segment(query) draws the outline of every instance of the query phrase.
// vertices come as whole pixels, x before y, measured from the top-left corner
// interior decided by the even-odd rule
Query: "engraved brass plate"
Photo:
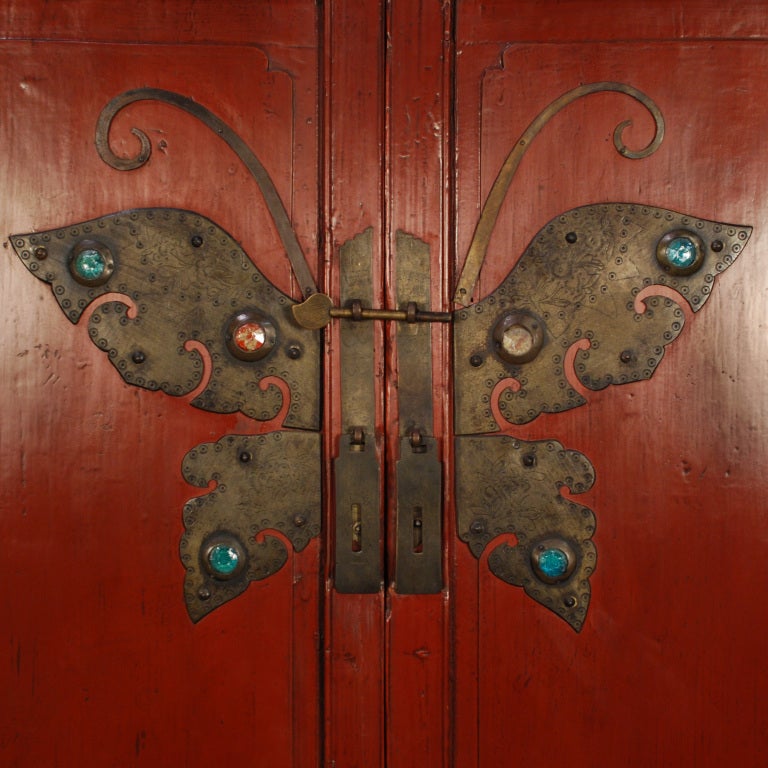
[[[335,541],[334,586],[337,591],[345,593],[377,593],[383,585],[380,454],[375,429],[374,327],[372,323],[344,321],[340,326],[341,352],[342,434],[339,439],[339,455],[334,461],[335,491]],[[370,304],[373,298],[372,265],[373,230],[369,229],[342,245],[339,254],[341,273],[341,301],[344,306],[354,300]]]
[[[497,431],[503,420],[512,425],[525,424],[544,412],[559,412],[585,404],[583,391],[650,378],[664,353],[664,347],[679,335],[685,318],[679,304],[686,300],[695,313],[706,302],[716,276],[734,262],[750,237],[752,228],[713,222],[659,208],[629,203],[593,205],[568,211],[547,224],[532,241],[502,284],[488,297],[472,305],[472,295],[501,207],[517,167],[534,138],[551,118],[577,99],[610,90],[630,97],[646,107],[656,127],[651,141],[642,149],[630,150],[621,139],[627,120],[614,129],[614,147],[629,160],[647,157],[659,148],[665,133],[664,119],[656,104],[642,92],[623,83],[599,82],[580,86],[560,96],[538,115],[510,151],[485,202],[457,286],[454,302],[463,306],[454,313],[454,401],[456,434],[469,435]],[[558,613],[577,630],[581,628],[590,596],[588,578],[595,565],[595,550],[590,538],[595,525],[593,513],[551,492],[564,484],[577,494],[592,485],[593,475],[588,459],[553,442],[529,443],[505,437],[458,437],[457,442],[457,501],[459,534],[477,557],[495,536],[515,534],[517,545],[500,542],[487,559],[492,572]]]
[[[397,487],[397,529],[396,533],[395,590],[401,594],[434,594],[442,591],[442,520],[442,466],[437,457],[437,441],[433,438],[422,438],[417,442],[410,438],[400,438],[400,457],[396,464]]]
[[[664,353],[664,347],[679,335],[685,316],[673,299],[654,294],[653,285],[672,289],[697,312],[709,297],[715,278],[736,259],[749,239],[751,228],[708,221],[663,209],[631,204],[605,204],[577,208],[554,219],[539,232],[503,283],[487,299],[455,312],[455,376],[456,432],[464,435],[498,430],[491,408],[496,399],[501,416],[511,424],[525,424],[543,412],[559,412],[582,405],[586,400],[571,382],[576,378],[587,389],[598,390],[607,386],[650,378]],[[691,246],[692,265],[698,259],[695,270],[680,274],[658,259],[658,247],[670,233]],[[578,344],[573,371],[567,369],[569,351]]]
[[[442,467],[437,455],[437,441],[433,438],[432,329],[428,323],[401,323],[397,325],[398,403],[400,430],[400,457],[396,464],[397,502],[396,524],[395,589],[400,594],[424,594],[441,592],[442,586]],[[430,250],[426,242],[399,230],[396,235],[396,272],[398,305],[402,308],[410,302],[429,307],[431,299],[430,274]]]
[[[105,352],[123,379],[129,384],[178,396],[189,394],[205,381],[205,386],[191,402],[198,408],[219,413],[241,412],[257,420],[271,420],[287,405],[286,427],[319,429],[320,333],[299,327],[289,310],[293,302],[266,280],[233,238],[210,220],[193,212],[162,208],[127,211],[48,232],[11,236],[13,247],[31,273],[51,285],[56,301],[74,324],[93,301],[101,300],[89,319],[88,330],[92,341]],[[260,325],[265,332],[263,344],[273,343],[263,356],[246,360],[233,348],[232,332],[242,314],[241,328],[254,330]],[[254,339],[244,339],[244,347],[259,345],[258,330]],[[106,301],[101,298],[108,294],[119,294]]]
[[[204,123],[239,156],[259,186],[305,300],[298,305],[268,282],[229,234],[199,213],[165,208],[126,211],[52,231],[11,236],[12,245],[28,270],[49,285],[69,321],[77,323],[89,307],[88,334],[129,384],[178,396],[191,395],[193,406],[219,413],[241,412],[252,418],[310,430],[320,429],[321,327],[339,318],[342,424],[334,466],[335,588],[341,592],[378,592],[384,584],[382,498],[383,435],[377,433],[376,332],[370,320],[397,321],[398,416],[400,456],[395,470],[397,517],[394,587],[401,593],[438,593],[442,588],[442,469],[433,432],[431,322],[454,321],[454,365],[457,533],[478,559],[490,548],[488,565],[497,578],[519,587],[579,631],[585,619],[596,560],[593,512],[570,498],[589,489],[595,478],[589,459],[553,440],[533,442],[481,434],[581,405],[586,391],[649,378],[683,325],[682,301],[695,312],[706,302],[717,275],[733,263],[747,243],[752,230],[633,203],[591,205],[565,212],[541,229],[499,288],[473,305],[473,292],[504,198],[523,155],[547,121],[577,99],[609,90],[639,102],[653,118],[655,133],[646,147],[632,151],[621,140],[626,120],[613,131],[616,151],[630,159],[646,158],[658,148],[666,131],[660,110],[649,97],[625,83],[603,82],[582,85],[560,96],[536,117],[506,158],[484,205],[456,289],[454,314],[430,311],[430,258],[427,244],[404,232],[396,233],[397,308],[373,308],[371,228],[340,248],[341,305],[320,294],[286,210],[264,165],[227,124],[188,97],[150,87],[122,93],[107,104],[96,123],[96,150],[115,170],[136,170],[149,160],[152,145],[144,131],[132,129],[142,148],[134,158],[119,157],[108,144],[111,122],[126,105],[148,99],[173,105]],[[215,489],[186,503],[180,555],[186,569],[185,598],[194,622],[279,569],[321,531],[321,434],[294,430],[228,437],[196,447],[184,458],[184,475],[191,484]]]
[[[279,431],[260,435],[229,435],[214,443],[200,444],[186,455],[183,465],[184,478],[193,485],[206,488],[213,478],[218,484],[211,492],[190,500],[184,508],[185,531],[180,544],[180,557],[186,569],[184,592],[189,615],[195,623],[216,608],[242,593],[251,581],[264,579],[280,569],[288,558],[287,542],[300,552],[321,530],[320,472],[320,433]],[[215,560],[220,552],[225,559]]]
[[[190,395],[193,406],[217,413],[240,412],[259,421],[279,419],[281,426],[314,430],[320,429],[321,334],[296,323],[291,310],[296,303],[269,283],[227,231],[198,213],[167,208],[125,211],[47,232],[10,236],[14,248],[29,272],[51,285],[56,300],[73,324],[90,308],[88,331],[94,343],[105,352],[126,383],[176,396]],[[270,576],[287,561],[289,546],[301,551],[320,530],[321,483],[320,478],[321,443],[319,433],[293,431],[222,438],[219,442],[197,446],[185,459],[184,474],[191,483],[204,487],[216,479],[216,490],[190,501],[185,508],[181,556],[186,569],[185,592],[188,611],[194,622],[245,590],[250,582]],[[146,87],[120,94],[103,108],[96,125],[95,146],[103,161],[116,170],[131,171],[146,165],[153,147],[144,130],[131,128],[141,147],[136,157],[125,158],[113,153],[108,140],[113,119],[126,105],[147,99],[170,104],[199,120],[232,149],[256,181],[304,297],[317,292],[313,276],[274,183],[257,156],[229,126],[203,106],[180,94]]]
[[[595,518],[591,510],[563,496],[560,489],[565,488],[576,494],[587,491],[594,483],[594,472],[589,460],[580,452],[564,449],[556,440],[529,442],[505,436],[465,436],[456,438],[456,491],[458,534],[478,559],[489,545],[493,548],[488,559],[490,570],[506,583],[523,587],[528,595],[557,614],[578,631],[582,626],[590,599],[589,577],[596,566],[596,551],[591,539],[595,529]],[[546,570],[539,562],[543,555],[555,560],[554,565]],[[513,534],[516,542],[494,541],[505,534]]]
[[[152,144],[144,131],[135,127],[130,130],[140,142],[140,151],[134,158],[125,158],[113,153],[109,143],[110,128],[115,117],[126,107],[138,101],[155,101],[171,105],[186,112],[207,126],[214,135],[226,143],[238,157],[250,173],[262,193],[265,205],[271,216],[293,271],[305,296],[316,293],[317,289],[310,269],[301,248],[285,207],[270,176],[257,156],[229,125],[205,107],[186,96],[166,90],[153,88],[139,88],[122,93],[112,99],[103,109],[97,121],[95,136],[96,149],[104,162],[115,169],[123,171],[135,170],[147,163],[151,156]]]
[[[626,95],[643,105],[653,119],[655,130],[652,139],[643,149],[632,150],[623,143],[623,130],[631,124],[630,120],[623,121],[614,128],[613,143],[617,152],[624,157],[635,160],[647,157],[655,152],[662,143],[665,133],[665,122],[662,114],[655,102],[642,92],[628,84],[608,81],[581,85],[563,94],[547,106],[531,123],[510,151],[483,206],[458,282],[454,302],[469,307],[472,297],[472,292],[480,272],[494,227],[507,192],[521,160],[537,135],[551,119],[573,102],[596,93],[612,92]]]

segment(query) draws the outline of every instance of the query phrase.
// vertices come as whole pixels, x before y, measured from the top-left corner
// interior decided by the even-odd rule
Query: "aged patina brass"
[[[508,155],[484,205],[457,285],[454,327],[454,397],[456,434],[468,436],[500,430],[498,418],[516,426],[530,421],[543,412],[561,412],[587,402],[579,389],[593,389],[650,378],[664,353],[664,347],[680,334],[685,319],[679,304],[686,300],[695,313],[706,302],[716,276],[734,262],[750,237],[752,228],[713,222],[659,208],[628,203],[593,205],[568,211],[547,224],[532,241],[502,284],[489,296],[473,304],[473,292],[503,202],[515,172],[530,143],[552,117],[575,100],[593,93],[613,91],[625,94],[642,104],[654,118],[655,134],[645,148],[633,152],[624,145],[621,134],[630,121],[621,122],[614,131],[614,145],[622,156],[635,160],[653,154],[664,139],[664,118],[655,103],[639,90],[622,83],[602,82],[576,87],[550,104],[531,124]],[[563,484],[577,494],[592,485],[593,475],[588,459],[553,442],[527,444],[509,437],[458,437],[456,485],[459,533],[478,557],[494,537],[505,533],[517,536],[517,546],[500,543],[487,558],[492,572],[509,583],[524,587],[527,593],[559,614],[578,630],[583,622],[589,598],[588,577],[595,565],[593,512],[550,492]],[[678,303],[668,296],[670,289],[679,297]]]
[[[319,329],[324,327],[334,318],[343,318],[356,321],[367,320],[382,320],[406,322],[410,323],[451,322],[453,318],[450,312],[436,312],[420,310],[415,302],[407,302],[406,309],[398,310],[364,307],[359,300],[353,300],[347,307],[335,307],[330,297],[324,294],[313,294],[300,304],[292,306],[292,310],[295,320],[303,327],[309,329]]]
[[[375,413],[373,325],[358,320],[397,320],[398,406],[400,429],[400,455],[396,467],[397,487],[396,542],[394,587],[400,594],[435,593],[442,589],[441,495],[442,471],[437,455],[437,442],[433,437],[431,354],[431,329],[424,321],[451,320],[450,313],[421,312],[417,307],[430,305],[430,262],[428,244],[402,231],[396,234],[397,300],[402,309],[392,310],[364,309],[373,297],[371,270],[372,230],[367,230],[340,248],[342,309],[333,307],[331,300],[319,294],[295,308],[296,319],[310,327],[323,327],[333,316],[353,320],[341,326],[342,419],[344,428],[334,466],[336,502],[335,527],[335,588],[341,592],[362,593],[379,591],[383,584],[380,451],[374,429]]]
[[[215,478],[217,485],[210,493],[189,500],[184,509],[185,532],[180,542],[180,557],[186,569],[184,588],[187,611],[195,623],[221,605],[242,593],[251,581],[264,579],[279,570],[289,557],[284,540],[288,540],[296,551],[304,550],[311,538],[321,533],[321,453],[319,433],[296,431],[278,431],[259,435],[229,435],[214,443],[200,444],[186,455],[183,465],[184,478],[193,485],[204,488]],[[234,553],[232,567],[222,571],[213,567],[210,556],[214,547],[226,547]]]
[[[573,495],[587,491],[594,483],[594,471],[588,459],[578,451],[566,450],[554,440],[529,442],[506,436],[464,436],[456,438],[456,493],[458,534],[478,559],[487,547],[492,547],[488,560],[490,570],[503,581],[523,588],[528,595],[560,616],[577,631],[581,629],[590,599],[589,578],[596,566],[596,551],[591,539],[595,529],[595,519],[592,510],[572,501],[561,492],[567,488]],[[551,577],[543,575],[537,564],[541,551],[555,547],[562,551],[568,560],[563,576]],[[513,534],[516,542],[493,542],[505,534]]]
[[[454,302],[468,307],[472,301],[472,294],[503,202],[515,173],[530,144],[550,119],[574,101],[594,93],[615,92],[627,95],[643,105],[653,117],[655,128],[654,136],[646,147],[635,151],[630,149],[623,143],[622,136],[624,129],[632,124],[630,120],[625,120],[616,126],[613,137],[614,146],[622,156],[631,159],[639,159],[647,157],[656,151],[663,140],[665,129],[663,116],[657,106],[647,95],[628,84],[608,81],[582,85],[562,95],[541,112],[528,127],[508,155],[495,181],[481,212],[458,283]]]
[[[396,464],[397,488],[396,545],[394,587],[399,594],[428,594],[439,593],[442,589],[442,491],[442,465],[437,456],[438,445],[436,439],[416,433],[412,436],[400,438],[400,457]]]
[[[265,167],[233,130],[203,106],[177,93],[148,88],[125,92],[108,103],[97,122],[96,147],[103,160],[117,170],[133,170],[147,163],[152,148],[145,132],[132,128],[141,146],[135,158],[119,158],[108,145],[111,122],[127,104],[152,99],[180,108],[204,123],[236,152],[259,186],[305,300],[298,305],[268,282],[230,235],[200,214],[168,208],[131,210],[47,232],[11,236],[11,243],[27,269],[50,286],[66,317],[77,323],[90,304],[89,333],[127,383],[176,395],[195,393],[192,405],[219,413],[241,412],[258,420],[272,420],[284,409],[284,427],[320,429],[321,331],[333,317],[349,320],[339,327],[342,425],[334,467],[334,585],[339,592],[378,592],[385,582],[382,467],[384,434],[377,434],[375,328],[368,320],[396,321],[399,460],[396,467],[396,542],[394,587],[400,593],[433,593],[442,590],[442,471],[433,424],[431,322],[454,322],[457,533],[478,559],[490,548],[487,565],[498,578],[517,586],[579,631],[586,615],[595,560],[593,511],[570,500],[591,487],[595,477],[588,458],[551,440],[528,442],[511,437],[479,434],[498,430],[497,415],[511,425],[525,424],[543,412],[559,412],[585,403],[582,391],[649,378],[683,323],[683,311],[667,294],[673,291],[696,311],[706,302],[716,276],[737,259],[752,230],[631,203],[592,205],[568,211],[545,225],[494,293],[473,304],[473,292],[507,190],[526,149],[550,118],[577,99],[598,92],[617,91],[641,103],[654,119],[655,133],[645,148],[630,151],[621,140],[626,120],[614,130],[614,145],[622,156],[635,160],[653,154],[664,137],[664,119],[653,101],[633,86],[604,81],[578,87],[553,102],[532,123],[509,154],[482,210],[456,290],[454,313],[432,312],[430,306],[430,258],[427,244],[404,232],[396,233],[397,308],[373,308],[371,228],[340,248],[341,305],[318,291],[285,208]],[[216,488],[186,503],[180,554],[186,570],[185,598],[194,622],[284,566],[291,547],[299,552],[321,530],[321,434],[296,430],[232,436],[198,446],[184,458],[184,477],[195,486]]]
[[[284,422],[287,427],[320,429],[320,334],[297,325],[290,310],[293,301],[269,283],[230,234],[199,213],[167,208],[126,211],[48,232],[11,236],[12,245],[26,267],[37,277],[51,285],[55,298],[68,318],[75,324],[91,302],[109,294],[121,294],[113,300],[100,303],[91,315],[88,328],[92,341],[105,352],[126,383],[179,396],[189,394],[205,380],[207,384],[191,403],[197,407],[219,413],[241,412],[257,420],[270,420],[280,412],[285,400],[277,379],[284,381],[291,401]],[[270,328],[263,356],[234,355],[230,338],[233,319],[240,315],[264,318]],[[109,255],[105,280],[79,281],[72,272],[72,259],[86,247],[93,248],[95,240]]]
[[[320,426],[320,333],[301,326],[293,320],[292,300],[269,283],[228,233],[201,214],[168,208],[126,211],[47,232],[11,236],[12,245],[28,270],[52,287],[55,298],[70,321],[76,324],[90,304],[89,333],[128,384],[179,396],[194,393],[193,406],[219,413],[241,412],[262,422],[282,415],[282,426],[318,430]],[[205,487],[212,478],[218,482],[215,490],[186,504],[181,554],[187,572],[185,591],[189,615],[195,621],[244,590],[250,581],[274,574],[287,559],[286,538],[298,551],[320,532],[320,433],[294,431],[222,438],[218,443],[198,446],[185,459],[184,474],[191,483]],[[150,157],[151,144],[143,130],[131,129],[141,146],[135,158],[118,157],[111,149],[108,136],[114,118],[126,105],[146,99],[173,105],[200,120],[233,149],[257,182],[304,296],[317,292],[314,280],[284,206],[266,169],[245,142],[209,110],[183,95],[145,87],[124,93],[109,102],[98,117],[95,146],[105,163],[125,172],[143,166]]]
[[[249,171],[259,187],[284,247],[288,259],[305,297],[317,292],[316,285],[284,205],[271,178],[256,154],[232,128],[205,107],[186,96],[170,91],[153,88],[141,88],[125,92],[113,98],[103,109],[97,121],[95,140],[96,148],[102,160],[113,168],[123,171],[135,170],[148,162],[151,154],[151,143],[145,133],[137,128],[130,129],[140,142],[140,151],[134,158],[125,158],[115,154],[109,145],[109,133],[113,120],[123,108],[138,101],[155,101],[171,105],[188,113],[200,121],[231,148]]]
[[[676,338],[683,327],[684,313],[670,297],[654,295],[653,285],[672,289],[697,312],[708,299],[716,276],[734,262],[749,239],[752,228],[709,221],[659,208],[629,204],[602,204],[573,209],[552,220],[538,233],[502,284],[486,299],[456,312],[454,322],[456,433],[473,434],[499,430],[492,412],[492,399],[497,396],[500,415],[511,424],[528,423],[542,412],[560,412],[584,404],[584,396],[571,385],[574,378],[590,390],[649,378],[662,358],[665,346]],[[538,332],[543,334],[539,351],[529,359],[511,357],[499,347],[499,324],[510,316],[539,318]],[[656,252],[673,237],[679,237],[686,232],[698,249],[696,269],[670,270],[660,264]],[[568,353],[573,345],[579,345],[572,372],[567,370]]]
[[[335,491],[335,552],[334,585],[337,591],[345,593],[376,593],[382,588],[384,578],[382,552],[381,485],[380,463],[382,459],[375,428],[374,326],[370,323],[349,322],[340,325],[341,406],[343,431],[339,439],[339,455],[334,461]],[[370,228],[340,247],[341,297],[342,304],[357,300],[370,304],[373,298],[372,267],[373,232]]]
[[[396,335],[398,375],[397,395],[400,430],[400,454],[396,466],[397,498],[395,570],[395,590],[402,594],[439,593],[442,588],[442,466],[437,455],[437,441],[433,438],[432,329],[429,324],[399,322]],[[409,304],[429,306],[431,298],[430,275],[430,255],[428,243],[399,230],[396,234],[396,293],[399,306],[404,307]]]

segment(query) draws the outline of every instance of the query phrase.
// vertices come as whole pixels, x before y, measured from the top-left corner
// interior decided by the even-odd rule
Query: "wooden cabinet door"
[[[759,590],[766,577],[761,386],[768,366],[764,337],[764,173],[766,5],[757,1],[717,10],[708,3],[523,3],[191,2],[145,0],[117,13],[98,3],[10,2],[0,14],[3,269],[2,494],[4,653],[0,752],[6,765],[204,765],[223,759],[256,766],[474,767],[561,762],[575,766],[763,764],[767,752]],[[123,382],[115,365],[87,337],[91,309],[73,325],[28,264],[47,270],[29,237],[81,237],[80,225],[122,211],[174,208],[205,217],[229,236],[289,306],[310,293],[290,265],[284,235],[258,182],[215,130],[165,98],[136,101],[115,116],[108,144],[120,158],[136,156],[141,129],[153,150],[148,163],[125,172],[104,163],[94,141],[98,114],[117,95],[142,87],[181,94],[218,116],[262,161],[317,288],[342,305],[361,279],[370,283],[366,307],[453,313],[450,322],[333,319],[323,332],[317,428],[291,424],[291,399],[274,414],[216,413],[192,405],[207,382],[177,396]],[[299,433],[318,437],[313,495],[320,532],[297,547],[290,531],[254,522],[253,539],[284,549],[287,563],[194,623],[187,612],[179,542],[194,523],[181,512],[189,498],[221,493],[221,473],[190,486],[180,469],[197,446]],[[372,458],[376,517],[361,530],[378,568],[371,590],[340,589],[339,564],[360,546],[353,510],[341,508],[340,459],[357,438],[358,386],[366,393],[364,448]],[[704,292],[648,272],[665,223],[706,254]],[[253,467],[252,507],[293,493],[307,478],[275,479],[285,458],[263,464],[241,449],[233,464]],[[199,297],[180,297],[176,281],[166,306],[213,303],[223,279],[188,243]],[[413,589],[398,569],[419,559],[437,529],[437,586]],[[636,332],[653,314],[674,324],[643,366]],[[522,158],[483,237],[479,224],[515,147]],[[541,579],[540,552],[575,561],[575,574]],[[487,247],[478,279],[459,282],[478,230]],[[516,402],[560,381],[564,391],[517,417]],[[355,358],[345,328],[369,328],[370,352]],[[575,462],[583,478],[545,471],[548,453]],[[541,349],[522,362],[513,341],[536,345],[530,319],[544,324]],[[547,107],[581,86],[569,104],[525,134]],[[591,297],[595,306],[583,328],[567,324]],[[608,362],[627,383],[603,387]],[[543,508],[530,501],[545,484],[552,489]],[[409,451],[415,454],[417,483],[407,483]],[[616,152],[613,129],[629,119],[619,138],[628,151]],[[297,511],[286,523],[301,528],[308,519]],[[215,379],[216,357],[202,363]],[[629,295],[616,304],[617,281]]]
[[[573,766],[761,764],[766,757],[763,630],[756,599],[765,577],[765,441],[758,436],[765,421],[762,388],[767,357],[764,337],[765,159],[761,144],[768,112],[765,101],[765,3],[747,3],[725,9],[701,3],[511,3],[457,4],[455,87],[457,265],[466,257],[481,208],[508,154],[543,108],[578,86],[606,81],[635,87],[653,99],[666,123],[660,148],[644,159],[630,160],[613,148],[614,127],[631,119],[622,136],[629,149],[640,150],[651,141],[655,129],[650,112],[626,94],[603,92],[583,97],[553,116],[529,146],[501,206],[480,277],[478,297],[492,295],[532,241],[553,222],[568,249],[571,231],[584,241],[571,215],[563,232],[560,217],[581,205],[623,204],[633,227],[644,205],[680,213],[695,233],[697,219],[755,227],[734,263],[715,279],[707,304],[694,313],[695,304],[656,286],[649,291],[671,296],[685,313],[685,326],[665,351],[651,379],[593,390],[580,385],[587,404],[517,425],[501,420],[502,432],[521,440],[554,440],[587,456],[595,471],[594,485],[578,495],[563,488],[565,497],[594,511],[596,559],[586,620],[578,634],[518,588],[503,583],[481,559],[480,568],[463,545],[456,546],[452,589],[456,683],[454,728],[457,766],[542,765],[554,759]],[[620,273],[622,227],[617,227],[618,241],[589,242],[570,266],[536,290],[553,300]],[[637,341],[623,336],[607,314],[589,328],[592,357],[608,345],[617,358]]]
[[[55,4],[6,3],[2,12],[2,226],[4,232],[2,414],[2,533],[8,552],[5,560],[3,697],[0,748],[3,765],[203,765],[232,760],[244,765],[317,765],[322,744],[319,599],[320,541],[316,536],[273,577],[253,583],[246,596],[193,625],[185,607],[184,568],[179,557],[184,502],[214,489],[207,476],[199,488],[186,482],[180,469],[188,451],[230,435],[264,435],[279,427],[284,414],[262,423],[239,413],[214,413],[190,406],[195,392],[178,396],[124,384],[108,357],[89,340],[87,316],[77,324],[69,323],[46,284],[34,278],[13,251],[10,235],[61,230],[65,240],[79,224],[130,209],[183,209],[205,216],[238,242],[266,279],[286,295],[295,294],[294,278],[259,186],[219,135],[180,108],[151,99],[127,107],[113,122],[109,142],[117,156],[134,157],[141,145],[131,128],[143,130],[153,149],[148,164],[133,171],[118,171],[102,161],[95,147],[96,119],[110,99],[135,88],[159,88],[193,98],[231,127],[263,162],[315,271],[318,263],[318,23],[314,3],[206,4],[147,2],[118,6],[84,2]],[[212,307],[222,273],[209,254],[184,265],[204,276],[197,301]],[[174,281],[186,277],[179,271],[167,280],[172,303],[184,307]],[[265,487],[264,494],[285,494],[285,487]]]

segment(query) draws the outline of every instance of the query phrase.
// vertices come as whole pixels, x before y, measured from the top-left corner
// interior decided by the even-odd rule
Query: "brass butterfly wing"
[[[11,236],[12,247],[30,272],[49,285],[65,316],[75,324],[86,315],[89,335],[127,384],[189,398],[192,405],[216,413],[240,412],[256,420],[290,428],[252,436],[231,436],[195,447],[184,459],[183,472],[189,483],[206,489],[213,480],[216,487],[185,505],[181,558],[186,571],[185,595],[189,616],[196,621],[245,590],[251,581],[266,578],[285,564],[290,546],[299,552],[320,530],[320,332],[298,326],[290,309],[297,303],[268,282],[231,234],[201,214],[167,207],[124,211],[45,232]],[[227,126],[202,106],[176,93],[145,89],[121,95],[108,104],[98,121],[96,146],[104,160],[119,170],[133,170],[149,159],[149,140],[135,128],[142,149],[136,159],[120,159],[112,154],[107,141],[110,122],[122,107],[139,99],[156,99],[183,109],[204,122],[237,152],[258,183],[303,291],[314,292],[314,283],[273,183],[257,158]],[[282,494],[263,492],[269,488],[283,487]]]
[[[454,366],[458,534],[478,558],[490,545],[489,568],[502,580],[520,587],[579,631],[591,597],[589,579],[596,565],[594,513],[562,492],[574,495],[587,491],[594,482],[594,470],[587,457],[552,440],[534,443],[513,439],[514,427],[531,421],[540,414],[564,411],[585,404],[588,391],[650,378],[664,355],[664,348],[679,335],[685,320],[683,304],[698,312],[709,297],[717,276],[734,262],[748,242],[752,228],[710,221],[647,205],[614,203],[584,206],[566,212],[546,224],[534,238],[503,282],[488,296],[474,304],[469,301],[499,209],[524,150],[546,121],[573,100],[600,91],[619,91],[646,105],[656,121],[656,134],[646,149],[632,153],[621,142],[622,123],[613,136],[619,153],[636,160],[656,150],[665,130],[660,112],[644,94],[618,83],[595,83],[566,93],[537,118],[510,154],[486,202],[459,283],[455,301],[463,306],[454,312]],[[488,435],[503,428],[505,436]]]

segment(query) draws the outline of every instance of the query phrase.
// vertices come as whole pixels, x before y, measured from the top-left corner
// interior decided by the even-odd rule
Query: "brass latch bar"
[[[334,461],[336,506],[335,517],[335,588],[340,593],[377,593],[381,588],[383,580],[380,537],[381,529],[380,514],[379,461],[373,437],[365,433],[362,427],[352,427],[348,436],[341,437],[339,455]]]
[[[338,445],[338,455],[333,462],[335,501],[334,526],[335,530],[334,587],[338,593],[378,593],[384,584],[382,503],[383,489],[381,481],[382,447],[376,436],[376,399],[374,346],[375,328],[371,324],[345,323],[339,328],[340,346],[341,430]],[[355,298],[372,304],[374,294],[371,271],[372,228],[342,245],[339,253],[341,302],[349,305]]]
[[[438,594],[443,587],[441,523],[442,501],[441,487],[442,481],[442,466],[437,456],[438,448],[436,438],[423,436],[420,431],[415,430],[410,436],[400,437],[400,457],[397,463],[397,524],[396,531],[395,590],[400,594]]]
[[[452,321],[452,313],[420,310],[415,302],[408,302],[403,310],[372,308],[366,308],[358,298],[350,301],[346,307],[335,307],[331,298],[325,294],[316,293],[310,296],[300,304],[291,306],[294,318],[300,326],[307,329],[316,330],[325,327],[332,318],[343,318],[355,321],[374,320],[396,321],[409,323],[426,322],[443,322],[447,323]]]
[[[439,594],[443,587],[442,560],[442,494],[443,468],[439,458],[439,445],[434,433],[434,426],[432,366],[424,362],[432,360],[432,335],[430,327],[406,324],[398,324],[396,331],[398,382],[397,396],[398,404],[399,457],[396,463],[396,544],[394,578],[394,589],[399,594]],[[396,236],[396,303],[414,312],[416,307],[414,300],[425,306],[430,305],[430,251],[427,243],[399,230]]]

